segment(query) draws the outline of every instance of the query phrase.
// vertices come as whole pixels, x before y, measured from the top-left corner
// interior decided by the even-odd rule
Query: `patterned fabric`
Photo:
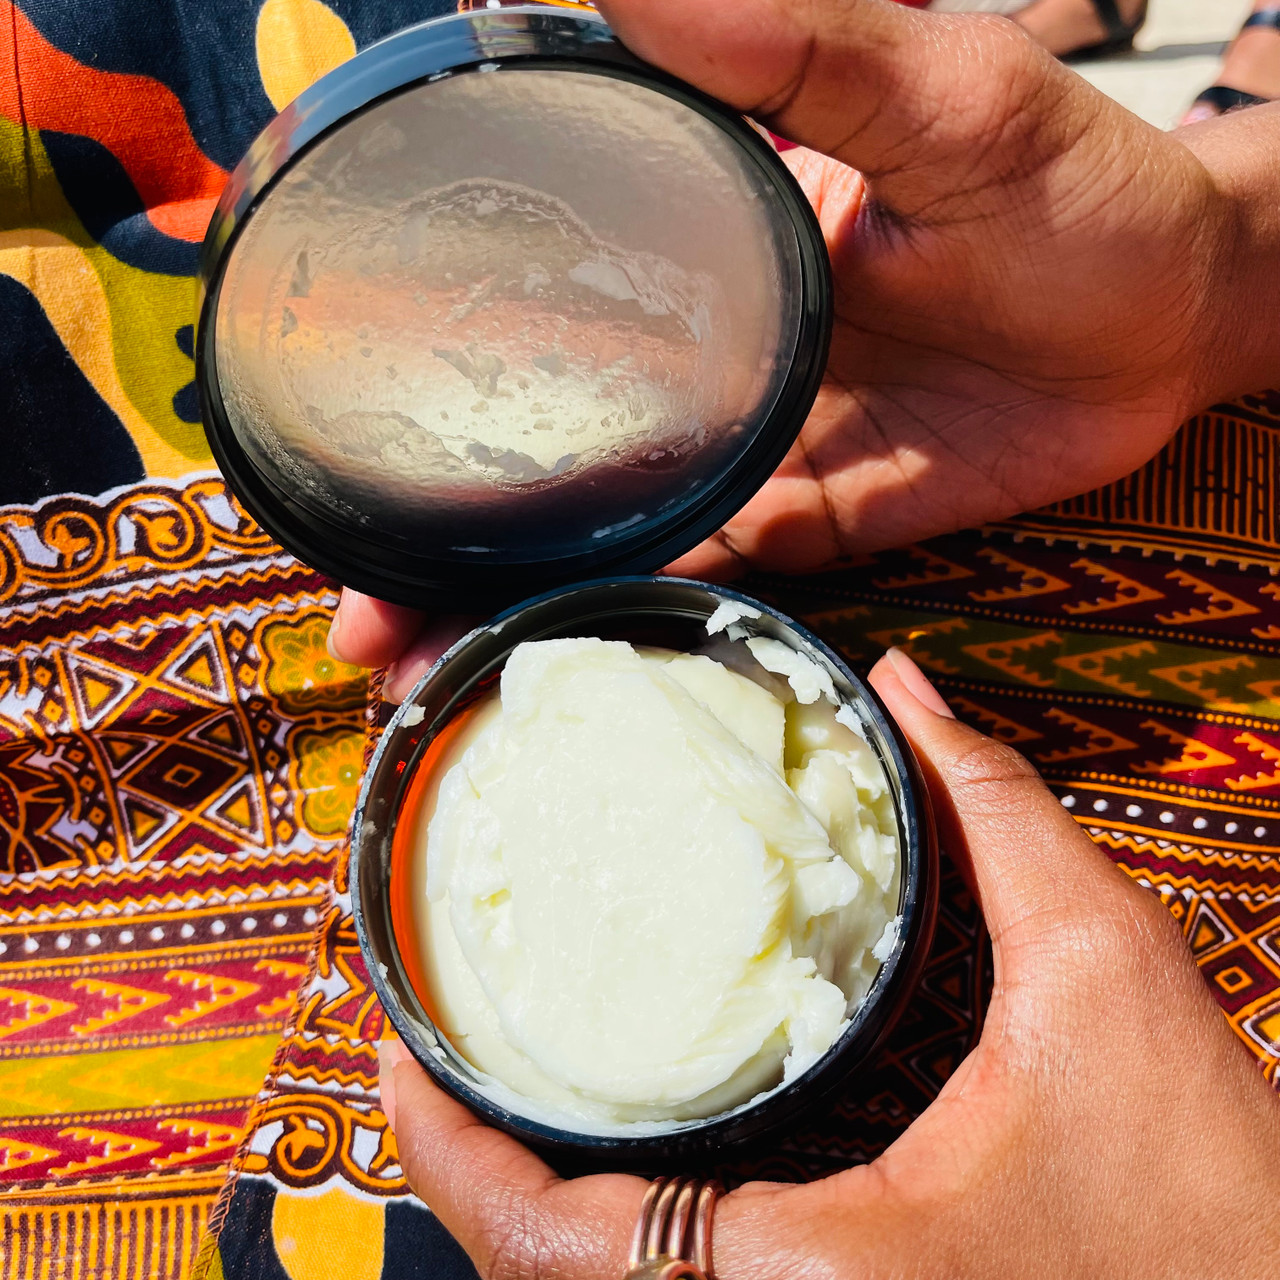
[[[1231,1024],[1273,1081],[1280,1063],[1280,625],[1280,506],[1280,395],[1213,410],[1194,419],[1153,464],[1111,488],[1002,525],[878,556],[868,566],[807,579],[759,579],[746,585],[812,626],[865,671],[890,644],[901,645],[927,670],[963,718],[1029,755],[1095,841],[1170,906]],[[256,1107],[221,1212],[221,1236],[209,1238],[198,1274],[236,1279],[321,1276],[344,1221],[362,1224],[341,1263],[344,1274],[368,1280],[474,1274],[407,1194],[377,1099],[374,1045],[384,1026],[355,945],[341,861],[321,961],[289,1034],[280,1074]],[[991,978],[989,949],[979,913],[958,875],[946,871],[938,930],[921,988],[877,1063],[826,1110],[807,1119],[777,1147],[719,1171],[730,1183],[749,1177],[806,1179],[875,1157],[926,1107],[978,1037]],[[417,1245],[405,1251],[405,1224],[416,1211]]]
[[[444,0],[223,0],[211,5],[175,0],[0,0],[0,414],[6,451],[0,470],[0,1095],[0,1273],[15,1276],[187,1276],[253,1100],[268,1074],[330,902],[327,886],[358,781],[364,675],[330,660],[323,644],[336,595],[331,585],[283,555],[227,500],[198,423],[192,365],[196,249],[227,172],[276,109],[358,46],[453,7]]]
[[[0,420],[5,424],[6,461],[0,469],[0,503],[29,503],[60,492],[96,493],[149,476],[178,478],[211,463],[192,382],[197,248],[228,173],[273,113],[324,72],[376,38],[455,8],[451,0],[225,0],[210,5],[182,0],[0,0]]]
[[[286,557],[230,503],[220,478],[206,477],[180,485],[146,481],[95,499],[56,498],[35,506],[0,508],[0,1040],[0,1183],[6,1203],[0,1252],[13,1276],[40,1275],[51,1260],[66,1260],[68,1275],[169,1276],[187,1272],[252,1101],[278,1048],[280,1027],[309,968],[316,929],[329,906],[328,882],[358,778],[364,674],[331,660],[323,643],[336,594],[320,577]]]

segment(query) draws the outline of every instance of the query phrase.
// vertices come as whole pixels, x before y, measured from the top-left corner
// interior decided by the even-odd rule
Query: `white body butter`
[[[420,954],[442,1035],[490,1080],[499,1100],[552,1123],[608,1133],[638,1122],[685,1120],[727,1111],[803,1071],[832,1044],[881,965],[873,952],[897,912],[899,856],[894,808],[878,758],[824,703],[788,702],[707,657],[636,651],[626,643],[568,639],[521,644],[510,654],[497,696],[473,719],[420,822]]]

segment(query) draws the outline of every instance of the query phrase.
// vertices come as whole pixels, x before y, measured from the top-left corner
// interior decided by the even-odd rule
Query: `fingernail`
[[[330,656],[336,661],[341,662],[345,661],[339,646],[339,637],[342,615],[340,604],[332,618],[326,641],[326,647]]]
[[[391,664],[387,669],[382,694],[384,701],[398,705],[405,700],[432,665],[432,660],[424,658],[416,658],[404,663],[398,661]]]
[[[1215,118],[1219,113],[1207,106],[1202,105],[1189,110],[1181,122],[1182,127]]]
[[[906,689],[924,706],[937,714],[955,719],[954,713],[923,672],[906,652],[896,647],[891,647],[887,651],[886,655],[899,679]]]
[[[399,705],[404,699],[405,691],[402,687],[403,683],[399,662],[392,662],[385,671],[381,695],[384,702],[394,705]]]
[[[397,1064],[408,1059],[409,1055],[402,1042],[397,1037],[380,1041],[378,1047],[378,1054],[380,1070],[379,1086],[381,1106],[389,1124],[394,1131],[395,1125],[395,1092],[394,1069]]]

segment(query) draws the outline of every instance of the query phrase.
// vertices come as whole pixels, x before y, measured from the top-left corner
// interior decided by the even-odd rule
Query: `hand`
[[[999,518],[1099,486],[1126,474],[1157,452],[1188,414],[1230,394],[1259,389],[1280,372],[1273,336],[1280,321],[1280,231],[1273,154],[1246,136],[1257,125],[1235,116],[1171,136],[1148,126],[1055,61],[1012,22],[979,16],[927,14],[881,0],[599,0],[623,41],[642,56],[807,145],[786,155],[819,214],[836,279],[836,324],[827,377],[800,439],[774,477],[718,535],[672,567],[693,576],[722,577],[750,565],[789,573]],[[412,614],[375,627],[363,601],[343,603],[341,654],[360,664],[403,652],[417,631]],[[372,630],[380,642],[363,649],[355,636]],[[1239,175],[1260,170],[1260,191]]]
[[[381,695],[385,701],[398,704],[406,697],[418,680],[449,647],[480,620],[454,614],[428,615],[343,588],[338,609],[335,613],[328,636],[329,653],[336,659],[361,666],[387,669]]]
[[[676,567],[700,575],[726,571],[737,561],[780,571],[806,571],[836,560],[1005,517],[1116,480],[1155,454],[1189,413],[1248,385],[1254,372],[1225,365],[1217,342],[1224,253],[1236,215],[1209,170],[1178,138],[1149,127],[1056,61],[1011,22],[978,16],[926,14],[876,0],[790,0],[601,0],[618,35],[638,53],[809,147],[786,154],[824,225],[837,285],[835,334],[826,382],[797,446],[776,476],[715,540]]]
[[[714,1222],[714,1261],[718,1280],[816,1280],[820,1277],[1008,1280],[1044,1274],[1059,1280],[1262,1278],[1280,1265],[1280,1232],[1275,1211],[1280,1185],[1280,1103],[1215,1005],[1169,912],[1110,862],[1066,815],[1022,756],[958,723],[911,659],[893,650],[871,679],[922,760],[948,848],[974,884],[993,940],[995,985],[979,1044],[917,1121],[876,1161],[803,1187],[751,1183],[722,1199]],[[537,1157],[445,1096],[396,1043],[383,1058],[382,1095],[409,1182],[471,1255],[485,1280],[620,1280],[645,1183],[621,1174],[560,1181]]]

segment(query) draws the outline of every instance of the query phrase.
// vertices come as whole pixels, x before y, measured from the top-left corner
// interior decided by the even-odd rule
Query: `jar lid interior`
[[[347,533],[382,557],[430,561],[435,580],[528,568],[536,581],[596,568],[689,525],[769,431],[812,321],[805,256],[793,209],[777,198],[778,171],[695,102],[612,66],[528,60],[480,65],[411,84],[349,115],[281,168],[230,242],[203,322],[216,336],[202,376],[216,379],[215,417],[246,464],[325,538]]]

